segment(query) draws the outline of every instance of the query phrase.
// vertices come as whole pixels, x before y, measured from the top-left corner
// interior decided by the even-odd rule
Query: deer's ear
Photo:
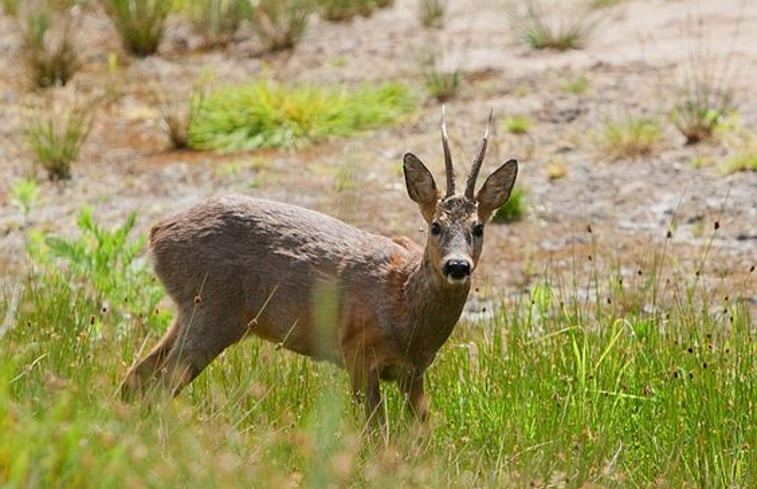
[[[403,168],[406,186],[409,197],[417,203],[425,220],[431,222],[436,210],[436,205],[440,197],[440,193],[436,185],[433,177],[431,173],[418,157],[411,153],[405,153],[403,160]]]
[[[476,199],[478,203],[478,211],[479,221],[483,223],[487,222],[494,211],[503,205],[509,197],[515,182],[517,176],[518,166],[516,160],[512,159],[505,163],[488,177],[476,195]]]

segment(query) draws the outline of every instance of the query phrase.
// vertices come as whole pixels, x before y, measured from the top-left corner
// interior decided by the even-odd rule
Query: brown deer
[[[482,144],[472,166],[463,195],[457,194],[443,108],[441,134],[446,174],[446,193],[442,195],[427,167],[413,153],[404,154],[403,167],[408,196],[417,203],[428,228],[425,249],[406,237],[389,238],[363,231],[327,215],[291,205],[238,195],[210,199],[154,225],[148,238],[155,271],[179,309],[172,326],[148,355],[129,371],[121,390],[127,399],[152,384],[161,384],[175,394],[197,376],[220,352],[251,333],[296,352],[347,368],[355,397],[363,402],[370,418],[381,403],[379,380],[396,380],[418,419],[426,418],[429,406],[424,391],[424,373],[450,335],[461,314],[482,249],[485,224],[495,210],[507,201],[517,176],[517,162],[510,159],[489,176],[478,192],[474,193],[477,177],[485,156],[492,117],[490,113]],[[324,305],[334,311],[333,327],[318,328],[317,310]]]

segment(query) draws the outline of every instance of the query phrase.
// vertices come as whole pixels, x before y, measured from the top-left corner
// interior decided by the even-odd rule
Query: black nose
[[[463,260],[450,260],[445,263],[443,268],[443,272],[445,275],[454,279],[462,279],[470,275],[471,271],[470,265],[467,261]]]

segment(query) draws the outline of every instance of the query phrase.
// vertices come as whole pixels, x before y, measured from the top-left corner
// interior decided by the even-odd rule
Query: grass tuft
[[[446,0],[420,0],[419,5],[419,19],[422,26],[428,28],[439,28],[443,27],[444,23],[447,6]]]
[[[71,26],[73,20],[69,9],[54,11],[46,6],[41,2],[31,2],[22,9],[18,20],[22,38],[22,49],[24,61],[33,84],[37,87],[43,88],[58,85],[62,86],[68,83],[81,66]]]
[[[379,86],[368,86],[352,91],[334,88],[323,88],[302,86],[296,87],[277,84],[270,81],[241,86],[233,86],[208,94],[198,115],[190,128],[188,141],[190,148],[235,151],[263,148],[294,148],[331,137],[345,137],[366,129],[397,122],[404,115],[415,109],[416,99],[403,85],[390,83]]]
[[[302,38],[305,32],[310,15],[314,9],[311,0],[260,0],[252,9],[251,16],[252,26],[267,50],[274,51],[293,48]]]
[[[190,130],[202,110],[203,105],[206,95],[205,85],[201,82],[192,87],[189,93],[177,91],[175,87],[170,87],[166,84],[162,84],[153,94],[159,113],[159,122],[161,129],[169,138],[172,148],[177,149],[183,149],[188,147],[188,141]]]
[[[602,134],[602,145],[604,153],[609,157],[614,159],[639,157],[651,154],[661,137],[661,127],[655,120],[647,117],[628,117],[621,121],[609,121],[605,122]]]
[[[242,21],[249,16],[250,4],[249,0],[194,0],[183,5],[194,27],[204,38],[206,45],[215,46],[228,44],[232,39]]]
[[[521,2],[512,2],[507,5],[506,10],[511,25],[519,38],[530,47],[538,50],[549,49],[564,51],[583,47],[598,23],[596,16],[586,9],[584,4],[573,1],[567,4],[545,0],[525,0]]]
[[[139,57],[144,57],[154,54],[158,48],[163,36],[166,18],[172,7],[171,2],[163,0],[100,0],[115,26],[118,32],[124,47],[128,52]]]
[[[372,15],[377,5],[375,0],[316,0],[321,17],[329,21],[336,22],[342,22],[351,20],[358,16],[363,16],[368,17]]]
[[[88,137],[91,128],[94,111],[91,107],[80,103],[65,101],[49,101],[45,109],[37,109],[29,117],[26,124],[25,133],[27,141],[34,153],[36,162],[46,170],[48,177],[51,181],[71,179],[71,165],[77,158],[81,147]]]
[[[528,115],[522,114],[516,114],[506,119],[503,124],[505,130],[511,134],[518,135],[526,134],[531,131],[532,123],[531,119]]]

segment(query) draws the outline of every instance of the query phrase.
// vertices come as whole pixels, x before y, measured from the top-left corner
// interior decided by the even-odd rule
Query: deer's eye
[[[431,224],[430,230],[431,234],[435,236],[437,236],[441,233],[442,229],[442,228],[441,224],[435,221]]]
[[[473,235],[477,237],[482,237],[484,232],[484,225],[479,223],[474,225],[472,231],[473,231]]]

